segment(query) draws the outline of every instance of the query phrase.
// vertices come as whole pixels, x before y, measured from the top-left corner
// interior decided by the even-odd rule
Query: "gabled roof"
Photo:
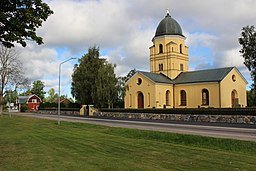
[[[184,72],[177,76],[175,80],[175,84],[182,84],[191,83],[208,82],[218,82],[224,79],[224,78],[234,67],[229,67],[225,68],[220,68],[214,69],[202,70],[196,71]]]
[[[23,104],[27,102],[27,101],[30,96],[18,96],[18,102],[19,104]]]
[[[29,102],[30,98],[35,97],[39,99],[41,103],[42,101],[40,97],[39,97],[35,94],[31,95],[30,95],[28,99]]]
[[[173,81],[169,78],[163,74],[151,73],[149,72],[139,71],[137,72],[143,75],[154,82],[157,83],[173,84]]]
[[[23,104],[28,103],[26,102],[30,100],[29,99],[35,96],[36,97],[41,101],[39,102],[42,102],[41,98],[34,94],[33,95],[27,96],[18,96],[18,102],[19,104]]]
[[[172,41],[171,40],[168,44],[167,42],[167,45],[172,44],[178,44]]]
[[[247,83],[246,79],[245,79],[236,67],[228,67],[224,68],[211,69],[195,71],[183,72],[181,73],[173,80],[161,73],[160,74],[148,72],[140,71],[136,72],[142,74],[150,80],[156,83],[173,84],[182,84],[195,83],[214,82],[219,82],[223,80],[228,74],[232,69],[236,69],[241,76],[245,81]]]
[[[68,98],[62,98],[61,100],[60,98],[60,103],[68,102],[69,103],[74,103]],[[56,103],[58,103],[58,99],[57,98]]]

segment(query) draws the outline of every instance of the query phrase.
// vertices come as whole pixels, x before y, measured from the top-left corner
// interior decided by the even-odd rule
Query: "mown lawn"
[[[211,138],[196,136],[167,133],[129,129],[114,128],[87,124],[62,122],[62,126],[58,126],[55,121],[51,121],[32,118],[14,116],[10,118],[7,116],[0,116],[0,170],[111,170],[203,170],[255,170],[256,166],[256,142],[243,141]]]

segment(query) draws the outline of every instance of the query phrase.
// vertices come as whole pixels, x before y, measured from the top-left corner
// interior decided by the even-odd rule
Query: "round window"
[[[137,85],[140,85],[142,83],[142,79],[140,78],[138,78],[137,83]]]
[[[236,76],[234,75],[232,75],[232,81],[235,82],[236,80]]]

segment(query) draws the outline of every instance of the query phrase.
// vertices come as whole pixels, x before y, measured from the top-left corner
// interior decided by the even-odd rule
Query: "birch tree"
[[[0,47],[0,114],[2,114],[3,108],[3,98],[6,90],[12,86],[16,87],[15,88],[15,89],[22,85],[28,84],[29,80],[24,76],[22,64],[18,57],[16,52],[14,48],[8,48],[1,44]]]

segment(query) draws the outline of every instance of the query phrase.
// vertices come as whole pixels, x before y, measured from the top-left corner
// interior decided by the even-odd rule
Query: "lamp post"
[[[60,86],[61,78],[60,80],[61,72],[61,65],[71,60],[75,59],[77,58],[71,58],[67,60],[60,63],[59,66],[59,79],[58,94],[58,125],[60,125]]]

